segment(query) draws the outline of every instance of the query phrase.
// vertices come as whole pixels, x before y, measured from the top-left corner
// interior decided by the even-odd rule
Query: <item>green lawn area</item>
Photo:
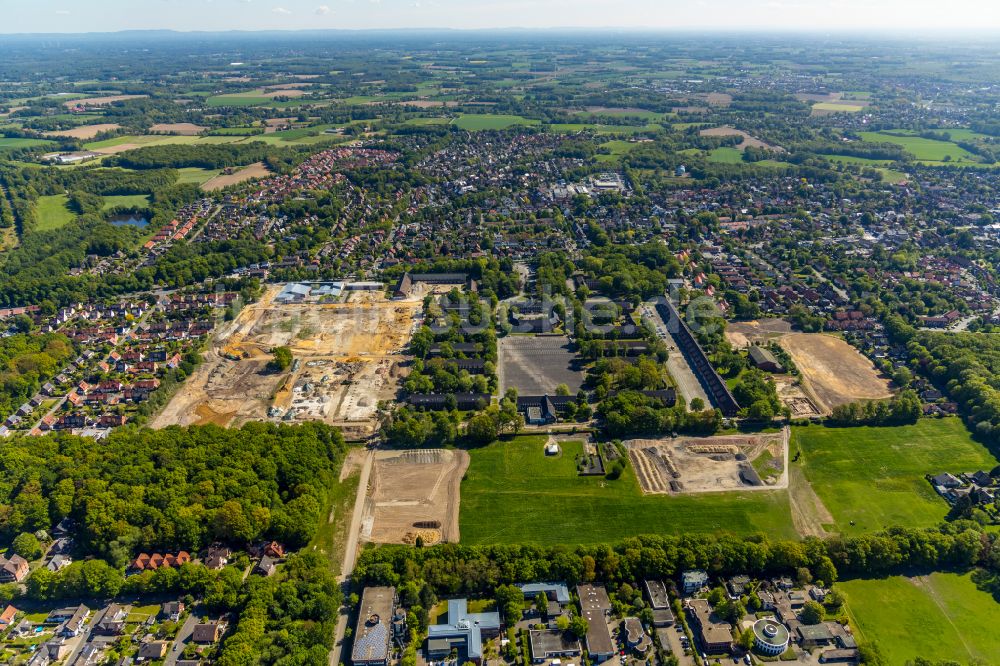
[[[104,201],[103,210],[108,210],[119,207],[145,208],[150,204],[149,195],[143,195],[121,195],[103,196]]]
[[[0,152],[10,149],[16,149],[28,147],[33,147],[45,145],[56,146],[53,142],[41,139],[16,137],[6,137],[0,136]]]
[[[504,129],[516,125],[538,125],[539,121],[516,115],[494,114],[462,114],[452,122],[461,129],[471,131],[494,130]]]
[[[719,533],[749,534],[766,532],[773,536],[794,538],[787,493],[783,491],[707,493],[680,497],[645,495],[641,493],[631,467],[616,482],[600,477],[581,477],[576,474],[575,456],[582,451],[582,441],[564,443],[561,457],[546,457],[543,452],[544,436],[522,436],[469,451],[472,460],[461,487],[460,524],[462,542],[473,544],[508,542],[544,544],[609,542],[640,534]]]
[[[923,476],[946,471],[956,473],[982,469],[989,470],[997,464],[996,458],[982,445],[974,441],[959,418],[921,419],[915,426],[830,428],[815,425],[794,428],[792,434],[792,456],[797,448],[802,454],[799,462],[808,480],[834,518],[836,531],[846,534],[880,530],[888,526],[927,527],[939,524],[948,513],[948,505],[935,492]]]
[[[743,162],[742,157],[742,152],[738,149],[726,146],[722,146],[711,151],[708,156],[708,160],[712,162],[731,164],[739,164]]]
[[[195,167],[186,167],[177,169],[178,175],[177,183],[192,183],[200,185],[221,173],[221,169],[206,169]]]
[[[903,135],[890,131],[880,132],[860,132],[859,134],[864,141],[897,143],[918,160],[934,163],[977,164],[982,161],[976,156],[952,142],[942,141],[915,136]],[[951,157],[950,162],[944,162],[947,156]]]
[[[1000,619],[1000,607],[990,594],[977,589],[968,574],[934,573],[916,578],[896,576],[885,579],[843,581],[837,585],[847,596],[852,623],[861,638],[878,643],[890,666],[901,666],[918,656],[933,660],[953,660],[964,664],[975,658],[994,664],[1000,652],[1000,632],[995,631]]]
[[[34,228],[38,231],[48,231],[60,228],[73,220],[76,216],[67,206],[68,199],[67,195],[56,195],[39,197],[36,206],[37,226]]]
[[[238,94],[213,96],[206,98],[205,102],[208,107],[221,107],[225,106],[240,107],[252,106],[267,103],[273,101],[271,98],[252,94]]]

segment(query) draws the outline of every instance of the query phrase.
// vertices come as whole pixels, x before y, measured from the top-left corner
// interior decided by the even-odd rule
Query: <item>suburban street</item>
[[[186,643],[192,634],[195,626],[198,622],[198,617],[196,613],[190,612],[180,628],[170,649],[164,660],[164,666],[173,666],[184,649]]]

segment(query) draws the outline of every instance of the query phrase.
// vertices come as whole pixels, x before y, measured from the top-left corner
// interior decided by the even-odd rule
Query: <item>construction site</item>
[[[788,488],[787,464],[788,432],[786,428],[777,433],[690,438],[635,439],[624,442],[642,491],[648,494],[671,494],[760,489],[764,490]]]
[[[202,364],[153,422],[153,427],[214,423],[221,426],[238,425],[251,419],[290,422],[318,420],[341,427],[347,439],[364,439],[378,429],[378,402],[394,399],[402,373],[403,354],[413,331],[421,304],[417,301],[386,300],[382,291],[345,289],[335,301],[289,301],[276,298],[285,292],[276,287],[269,289],[259,301],[244,308],[235,320],[219,328]],[[279,373],[267,370],[276,347],[288,347],[293,358],[290,368]]]
[[[418,538],[423,545],[459,541],[459,506],[461,481],[469,464],[469,453],[460,450],[425,449],[409,451],[377,451],[368,489],[361,524],[361,539],[368,542],[417,544]]]

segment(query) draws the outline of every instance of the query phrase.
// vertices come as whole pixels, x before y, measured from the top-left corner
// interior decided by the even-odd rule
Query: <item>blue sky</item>
[[[83,32],[146,29],[209,30],[417,28],[590,27],[625,27],[670,29],[839,30],[1000,30],[1000,3],[995,0],[449,0],[0,0],[0,33],[33,32]]]

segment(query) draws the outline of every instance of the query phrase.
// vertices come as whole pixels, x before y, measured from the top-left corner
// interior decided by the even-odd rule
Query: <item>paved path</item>
[[[652,322],[654,330],[659,338],[665,341],[668,346],[668,356],[666,365],[680,395],[688,406],[693,398],[700,398],[703,402],[706,409],[710,409],[714,404],[710,399],[679,348],[679,344],[657,311],[652,307],[642,306],[642,318]]]
[[[164,666],[173,666],[179,657],[183,652],[185,644],[192,634],[195,626],[198,622],[197,615],[192,608],[185,621],[177,633],[174,641],[164,659]]]
[[[355,564],[357,556],[360,531],[369,481],[375,457],[375,449],[366,452],[365,458],[361,470],[357,494],[347,539],[341,571],[338,580],[346,595],[349,590],[349,578]],[[349,617],[349,610],[343,607],[337,621],[334,645],[329,656],[329,666],[336,666],[342,662],[341,651]]]

